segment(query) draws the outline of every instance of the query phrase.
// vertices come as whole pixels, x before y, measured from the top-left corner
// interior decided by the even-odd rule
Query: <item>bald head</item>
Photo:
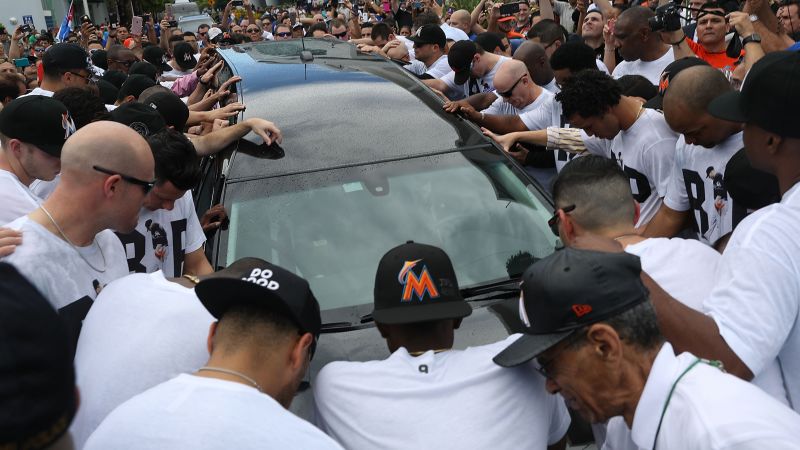
[[[62,168],[61,183],[69,186],[74,183],[80,185],[86,184],[88,174],[101,174],[93,169],[93,165],[144,180],[152,180],[154,176],[154,162],[151,149],[143,137],[127,126],[115,122],[105,121],[97,121],[89,124],[80,129],[67,140],[63,147],[61,157]]]
[[[670,83],[665,93],[663,104],[665,112],[674,110],[678,105],[691,110],[704,112],[711,101],[721,95],[732,90],[730,84],[722,72],[710,66],[696,66],[682,70]]]
[[[452,13],[451,18],[451,20],[457,20],[462,22],[465,21],[469,22],[471,19],[470,11],[469,13],[467,10],[462,9],[456,11]]]
[[[513,54],[513,59],[524,63],[534,82],[540,86],[545,85],[552,81],[553,77],[553,72],[546,55],[546,51],[542,45],[531,41],[524,41]]]
[[[635,6],[623,11],[619,16],[616,23],[617,25],[622,24],[625,28],[630,27],[634,29],[639,29],[643,27],[649,27],[648,20],[655,15],[651,9],[641,6]]]
[[[495,87],[498,92],[503,92],[511,89],[512,85],[524,75],[529,73],[526,66],[523,62],[516,60],[512,60],[504,62],[497,71],[495,75],[494,82]]]

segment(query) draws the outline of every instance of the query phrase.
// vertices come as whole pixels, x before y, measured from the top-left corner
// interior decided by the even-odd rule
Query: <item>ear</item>
[[[632,200],[634,204],[634,214],[633,221],[634,227],[636,223],[638,223],[641,213],[641,205],[636,200]]]
[[[17,139],[10,139],[7,143],[7,150],[10,150],[13,155],[14,155],[15,159],[20,159],[21,155],[23,151],[22,146],[22,142]]]
[[[207,339],[207,350],[209,354],[210,355],[213,351],[214,348],[213,343],[213,339],[217,331],[218,321],[215,321],[210,324],[209,331]]]
[[[574,240],[576,236],[576,227],[574,223],[571,219],[569,215],[565,213],[561,208],[556,212],[559,216],[560,228],[561,232],[566,244]]]
[[[766,149],[769,154],[773,156],[780,152],[783,142],[784,144],[784,140],[781,136],[774,134],[767,134],[766,143]]]
[[[304,333],[295,342],[289,354],[289,359],[290,367],[296,371],[301,370],[305,368],[310,356],[310,347],[314,340],[312,333]]]
[[[611,362],[620,361],[622,354],[622,342],[616,331],[611,327],[604,323],[599,323],[591,326],[587,332],[587,340],[592,348],[591,352],[604,361]]]
[[[103,189],[104,195],[108,198],[113,196],[118,193],[119,185],[120,180],[121,182],[121,177],[118,175],[112,175],[105,179],[103,185]]]

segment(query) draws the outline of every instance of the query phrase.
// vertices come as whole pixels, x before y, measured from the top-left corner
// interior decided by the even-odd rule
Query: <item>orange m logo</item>
[[[411,269],[419,261],[415,261],[408,267],[404,267],[404,273],[401,275],[405,275],[401,281],[404,286],[403,294],[401,300],[405,302],[412,300],[412,295],[415,294],[418,299],[422,301],[426,291],[431,298],[438,298],[439,294],[426,267],[424,267],[419,278],[414,273]]]

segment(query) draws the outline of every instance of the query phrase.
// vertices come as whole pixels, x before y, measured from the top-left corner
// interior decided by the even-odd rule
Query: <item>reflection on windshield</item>
[[[507,268],[522,259],[541,258],[552,252],[556,242],[546,223],[549,213],[541,198],[513,172],[508,162],[483,149],[327,171],[236,183],[229,185],[226,197],[230,218],[224,265],[244,256],[260,257],[294,271],[308,280],[323,310],[372,303],[375,274],[378,262],[386,251],[409,240],[442,247],[453,261],[460,286],[465,287],[508,278],[509,270],[518,275],[520,268]]]

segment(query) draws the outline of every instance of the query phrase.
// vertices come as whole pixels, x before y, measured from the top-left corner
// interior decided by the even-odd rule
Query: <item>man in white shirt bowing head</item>
[[[567,248],[533,264],[524,274],[521,287],[520,315],[526,326],[526,334],[493,359],[500,365],[508,368],[527,363],[534,358],[550,392],[564,397],[570,407],[595,424],[621,415],[625,420],[613,422],[608,426],[630,427],[633,441],[640,448],[674,449],[747,448],[796,448],[800,433],[800,416],[755,386],[720,370],[720,363],[701,359],[688,352],[675,355],[672,347],[661,335],[648,291],[641,280],[641,265],[638,257],[627,253],[610,253]]]
[[[196,285],[195,292],[203,305],[218,321],[211,325],[208,338],[209,361],[192,374],[182,374],[126,401],[111,413],[90,437],[84,449],[235,449],[341,449],[338,445],[312,425],[287,411],[308,368],[321,328],[320,309],[307,281],[282,268],[256,258],[245,258],[234,263],[240,271],[229,270],[223,276],[211,276]]]

